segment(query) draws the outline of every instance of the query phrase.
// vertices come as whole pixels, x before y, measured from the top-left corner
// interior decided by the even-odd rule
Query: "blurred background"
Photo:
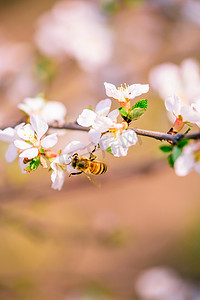
[[[141,137],[137,145],[129,149],[127,157],[113,158],[108,153],[101,158],[108,164],[108,172],[96,179],[102,188],[97,189],[84,175],[67,178],[61,192],[51,190],[50,174],[41,168],[29,175],[22,175],[18,163],[6,164],[4,157],[8,144],[1,142],[0,149],[0,299],[5,300],[55,300],[179,300],[200,300],[200,203],[199,176],[194,172],[185,178],[177,177],[167,165],[164,154],[159,152],[159,141]],[[74,121],[82,110],[106,97],[103,82],[107,81],[119,86],[123,83],[150,83],[150,91],[146,96],[149,101],[149,107],[144,117],[134,123],[133,127],[166,132],[172,127],[163,105],[165,97],[175,92],[187,103],[200,97],[199,53],[200,41],[200,2],[196,0],[104,0],[100,1],[10,0],[0,0],[0,128],[16,124],[23,117],[16,106],[26,97],[31,97],[42,91],[49,100],[61,101],[67,108],[66,122]],[[87,141],[87,134],[82,132],[64,132],[60,138],[60,145],[64,145],[73,140]]]

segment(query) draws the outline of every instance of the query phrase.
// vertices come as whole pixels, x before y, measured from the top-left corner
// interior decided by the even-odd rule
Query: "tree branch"
[[[173,135],[161,132],[146,130],[134,128],[129,128],[133,130],[134,130],[136,134],[140,136],[144,136],[156,139],[162,141],[164,140],[173,142],[175,144],[179,141],[183,139],[200,139],[200,131],[195,133],[184,135],[186,134],[177,134]],[[64,125],[60,126],[55,126],[53,125],[49,126],[50,128],[59,129],[76,130],[85,131],[89,131],[89,128],[87,127],[83,127],[79,125],[76,123],[65,123]]]
[[[133,130],[134,130],[137,135],[140,136],[144,136],[163,141],[163,140],[170,141],[174,144],[183,139],[191,139],[195,140],[200,139],[200,131],[194,133],[188,134],[177,134],[173,135],[161,132],[147,130],[134,128],[129,128]],[[49,128],[56,129],[60,129],[73,130],[89,132],[90,128],[81,126],[76,123],[66,123],[61,125],[52,124],[54,125],[49,125]],[[9,127],[8,125],[7,127],[3,127],[2,129]],[[15,127],[17,125],[16,123]],[[10,126],[13,127],[15,126]]]

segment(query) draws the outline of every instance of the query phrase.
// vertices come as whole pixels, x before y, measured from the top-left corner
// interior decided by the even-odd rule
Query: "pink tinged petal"
[[[36,133],[39,140],[40,140],[43,135],[47,132],[48,128],[47,122],[45,120],[42,116],[38,115],[32,115],[30,118],[30,122],[33,128],[33,129]]]
[[[93,129],[91,129],[88,134],[88,137],[89,141],[95,145],[97,145],[99,143],[101,136],[101,132],[97,131]]]
[[[117,118],[119,115],[119,111],[120,110],[116,109],[112,111],[108,114],[108,116],[112,121],[117,122]]]
[[[2,140],[8,142],[13,142],[13,138],[14,140],[16,130],[10,127],[7,128],[3,130],[0,130],[0,140]]]
[[[48,136],[47,136],[43,139],[41,141],[41,146],[46,149],[48,149],[52,147],[56,144],[58,139],[57,138],[57,133],[53,133],[55,134],[52,134]]]
[[[33,137],[34,139],[34,130],[33,130],[31,125],[30,124],[26,124],[26,125],[17,129],[17,135],[24,140],[27,140],[28,141],[32,139]]]
[[[183,118],[183,121],[187,121],[191,123],[195,123],[199,121],[200,121],[200,113],[196,111],[189,105],[185,105],[181,108],[181,112],[180,113]]]
[[[149,91],[149,85],[147,84],[133,84],[129,86],[128,87],[126,90],[126,94],[128,99],[132,99],[136,97],[136,96],[140,96],[141,94],[146,93]]]
[[[105,116],[109,113],[111,105],[111,100],[109,99],[104,99],[106,100],[101,100],[97,105],[95,109],[95,113],[99,115],[103,115]]]
[[[33,158],[37,156],[38,154],[38,149],[36,148],[30,148],[32,149],[28,149],[22,152],[19,156],[19,157],[24,158],[32,159]]]
[[[19,149],[23,150],[28,149],[34,147],[32,145],[24,141],[20,140],[15,140],[14,143],[15,146]]]
[[[50,101],[49,103],[48,101],[43,110],[43,114],[46,119],[48,123],[52,122],[56,120],[57,121],[64,121],[64,118],[66,114],[67,110],[65,106],[61,103],[56,101]]]
[[[14,161],[18,155],[18,150],[13,143],[11,143],[8,148],[5,155],[5,158],[8,163],[10,163]]]
[[[165,104],[166,108],[168,111],[174,113],[177,117],[180,114],[181,110],[181,99],[175,95],[173,96],[167,97],[165,100]]]
[[[70,143],[64,148],[63,153],[69,154],[74,153],[79,150],[85,149],[86,148],[85,144],[81,143],[83,142],[77,141],[73,141]]]
[[[86,127],[90,127],[93,123],[96,117],[96,113],[88,109],[84,109],[82,113],[79,116],[77,120],[77,123],[82,126]]]

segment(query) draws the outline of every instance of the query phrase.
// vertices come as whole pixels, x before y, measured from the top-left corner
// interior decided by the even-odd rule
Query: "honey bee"
[[[107,170],[107,165],[104,163],[99,161],[95,161],[96,157],[93,153],[96,150],[94,150],[90,153],[90,157],[89,158],[82,156],[80,156],[76,153],[72,155],[71,166],[75,169],[79,170],[79,172],[75,173],[71,173],[70,176],[73,175],[78,175],[82,173],[85,173],[91,181],[91,177],[90,179],[89,174],[97,175],[99,175],[104,174]],[[86,173],[90,173],[88,174]]]

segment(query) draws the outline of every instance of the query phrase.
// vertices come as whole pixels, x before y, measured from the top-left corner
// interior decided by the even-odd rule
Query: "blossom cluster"
[[[107,98],[98,102],[94,110],[92,108],[84,109],[75,122],[81,127],[82,125],[87,132],[88,130],[88,144],[92,145],[93,151],[89,151],[88,145],[76,140],[72,141],[62,149],[56,151],[54,147],[59,140],[56,132],[49,134],[49,126],[54,127],[65,128],[65,116],[67,111],[65,107],[62,103],[55,101],[47,101],[42,94],[38,95],[34,98],[25,98],[23,103],[18,104],[18,108],[25,114],[25,121],[12,128],[11,126],[0,131],[0,139],[10,143],[5,156],[8,163],[12,162],[18,157],[22,172],[29,173],[35,170],[40,166],[51,171],[52,188],[59,190],[62,188],[67,173],[73,175],[84,173],[90,178],[90,174],[104,174],[107,168],[103,162],[96,161],[96,157],[93,153],[98,149],[106,151],[116,157],[126,156],[130,147],[136,144],[138,140],[136,132],[131,128],[130,124],[141,117],[147,109],[148,105],[148,101],[144,99],[131,103],[134,98],[146,93],[149,91],[149,84],[142,84],[122,85],[118,88],[113,84],[105,82],[104,84]],[[169,153],[168,160],[170,165],[174,168],[177,175],[183,176],[189,173],[193,168],[200,174],[200,142],[195,142],[189,143],[187,139],[183,139],[174,144],[173,143],[166,145],[160,147],[162,151]],[[165,105],[173,120],[172,128],[167,132],[172,135],[179,134],[185,125],[190,126],[195,125],[200,126],[200,100],[187,104],[182,103],[180,98],[175,95],[165,98]],[[119,105],[118,109],[111,110],[112,102],[110,98],[113,98]],[[94,171],[93,166],[96,164],[98,171]],[[82,156],[84,150],[87,156]]]

